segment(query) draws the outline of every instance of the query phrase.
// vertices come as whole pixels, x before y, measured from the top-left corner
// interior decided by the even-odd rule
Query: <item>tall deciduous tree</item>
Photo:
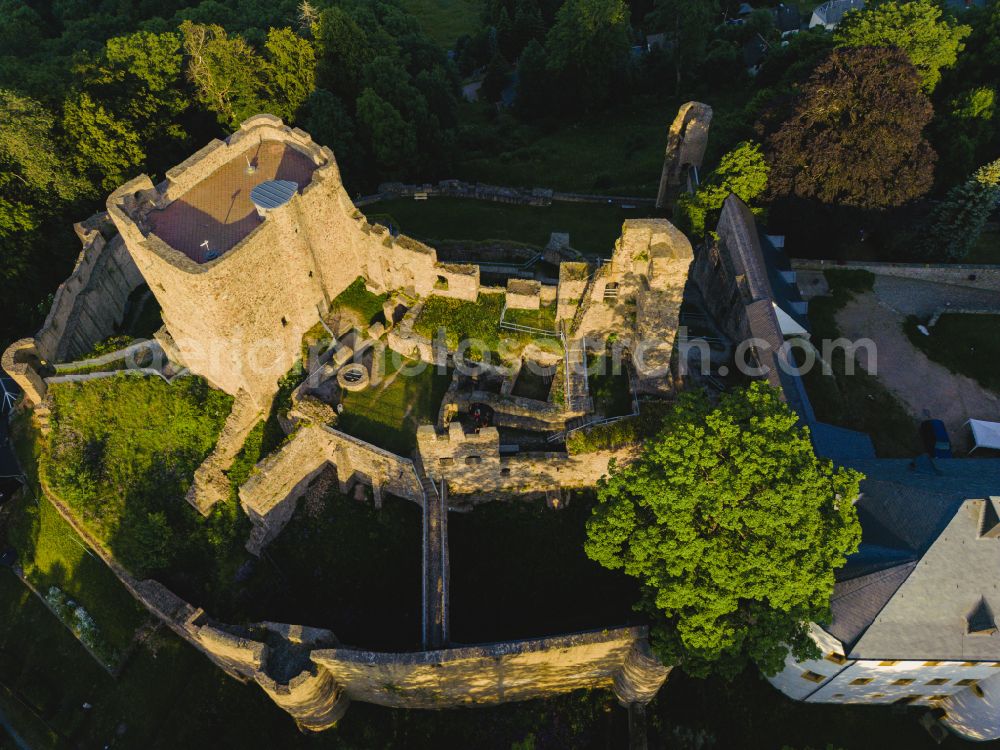
[[[401,172],[412,163],[416,156],[417,139],[412,125],[406,122],[398,110],[370,88],[366,88],[357,99],[356,106],[356,116],[359,133],[380,165],[389,170]]]
[[[261,64],[252,47],[239,36],[229,37],[221,26],[196,24],[185,20],[180,27],[183,38],[184,49],[188,59],[187,75],[195,87],[198,100],[216,114],[221,124],[235,127],[246,118],[261,111],[259,89]]]
[[[266,59],[264,70],[264,88],[268,111],[291,122],[315,88],[316,72],[316,59],[313,46],[309,41],[298,36],[290,29],[270,29],[265,45]]]
[[[141,147],[139,135],[130,124],[117,117],[87,93],[83,92],[67,100],[64,105],[63,128],[75,153],[74,157],[78,171],[103,190],[111,191],[133,176],[145,159],[145,153]]]
[[[905,53],[896,48],[836,48],[801,89],[793,115],[770,137],[771,163],[771,189],[778,195],[793,195],[829,204],[869,209],[898,206],[925,194],[931,186],[936,155],[922,134],[932,115],[932,105],[919,88],[917,74]]]
[[[965,257],[978,240],[991,214],[1000,203],[1000,158],[978,169],[966,182],[951,189],[942,203],[936,208],[931,217],[929,230],[922,243],[925,255],[932,258],[946,258],[954,260]]]
[[[629,16],[628,7],[623,0],[566,0],[557,13],[555,21],[547,36],[546,42],[549,70],[555,75],[566,106],[584,108],[604,103],[612,96],[614,84],[619,81],[628,62],[629,48],[628,30]]]
[[[586,553],[600,564],[638,578],[643,584],[642,608],[654,617],[653,646],[660,658],[697,676],[713,671],[733,676],[751,659],[767,674],[779,671],[789,646],[798,658],[816,653],[807,635],[808,622],[827,620],[835,571],[857,547],[861,533],[854,506],[861,475],[815,456],[807,432],[797,425],[797,417],[773,388],[760,382],[723,396],[715,408],[702,391],[683,394],[658,437],[645,443],[640,459],[625,467],[613,467],[598,489],[599,503],[587,525]]]
[[[954,65],[959,53],[964,47],[962,40],[970,34],[970,27],[956,24],[942,18],[942,10],[939,4],[930,0],[914,0],[910,2],[882,2],[861,10],[848,12],[834,32],[837,46],[864,47],[895,47],[904,51],[918,71],[923,89],[932,92],[941,77],[941,69]]]
[[[763,156],[760,145],[752,142],[742,142],[722,157],[719,165],[698,188],[694,194],[683,193],[678,201],[678,208],[687,230],[697,237],[704,236],[706,229],[714,224],[726,198],[732,193],[748,204],[764,192],[767,187],[770,168]]]
[[[675,93],[679,92],[685,73],[694,70],[705,57],[708,43],[719,13],[718,0],[656,0],[650,19],[656,28],[666,34],[671,43],[671,55],[674,67],[676,89]]]

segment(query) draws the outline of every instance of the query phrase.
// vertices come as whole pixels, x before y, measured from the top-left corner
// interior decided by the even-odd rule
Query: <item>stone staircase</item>
[[[565,361],[566,374],[565,391],[565,400],[566,410],[574,412],[580,411],[589,412],[594,410],[589,390],[589,381],[587,375],[587,355],[582,340],[567,341]]]

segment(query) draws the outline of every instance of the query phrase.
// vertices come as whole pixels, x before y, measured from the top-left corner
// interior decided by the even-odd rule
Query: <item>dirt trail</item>
[[[956,451],[964,452],[970,447],[970,437],[964,424],[970,417],[1000,422],[1000,397],[984,388],[971,378],[953,373],[943,366],[932,361],[922,352],[913,346],[902,329],[903,317],[885,304],[872,292],[853,298],[835,317],[841,335],[853,341],[863,338],[871,339],[875,344],[877,375],[880,381],[892,390],[917,420],[930,417],[941,419],[948,428]],[[858,358],[868,370],[865,353],[861,351]]]

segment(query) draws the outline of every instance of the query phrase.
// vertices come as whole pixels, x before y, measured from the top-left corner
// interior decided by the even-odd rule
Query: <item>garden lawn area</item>
[[[478,643],[507,639],[526,638],[635,623],[637,616],[630,607],[638,598],[638,583],[619,572],[607,570],[589,559],[584,552],[585,524],[595,500],[588,493],[574,493],[567,509],[557,511],[547,508],[544,501],[511,500],[480,504],[470,513],[449,514],[451,631],[455,642]]]
[[[324,495],[301,500],[293,518],[267,550],[268,563],[260,566],[253,582],[248,607],[250,621],[269,620],[330,628],[343,643],[372,649],[403,650],[419,648],[421,621],[421,509],[415,502],[384,496],[382,509],[376,509],[370,498],[362,502],[340,494],[330,472],[326,479],[332,485]]]
[[[38,479],[38,464],[41,448],[36,431],[26,414],[21,413],[14,420],[12,438],[20,465],[28,480],[28,488],[20,494],[7,527],[7,540],[16,550],[25,576],[43,595],[54,585],[81,604],[96,622],[102,638],[119,656],[127,649],[137,628],[146,620],[147,614],[104,563],[92,553],[54,507],[43,497]]]
[[[1000,314],[971,314],[951,313],[942,315],[930,331],[931,336],[925,336],[917,330],[918,321],[912,317],[907,319],[904,329],[912,344],[925,353],[930,359],[943,365],[953,372],[971,377],[984,387],[996,393],[1000,393],[1000,374],[997,370],[997,364],[1000,360]]]
[[[542,330],[555,332],[557,328],[556,323],[556,315],[557,307],[555,302],[549,305],[541,306],[536,310],[522,309],[507,309],[505,316],[505,322],[517,325],[532,327]]]
[[[128,648],[138,627],[148,619],[148,613],[133,598],[107,566],[87,548],[84,543],[48,501],[42,498],[36,503],[34,497],[23,497],[15,511],[16,516],[8,533],[8,540],[17,551],[24,574],[33,586],[44,595],[54,586],[86,609],[97,625],[96,642],[101,645],[92,646],[108,667],[115,667]]]
[[[454,49],[455,43],[460,36],[474,33],[479,26],[483,0],[403,0],[402,4],[404,9],[417,18],[423,31],[445,50]]]
[[[213,522],[204,520],[183,500],[196,468],[211,451],[232,404],[230,396],[212,389],[201,378],[185,377],[168,384],[159,378],[122,375],[77,383],[61,383],[52,387],[52,431],[41,454],[42,477],[56,495],[72,508],[77,518],[137,577],[165,568],[186,555],[182,549],[203,542],[214,547],[221,529],[208,529]]]
[[[476,302],[433,296],[428,297],[414,325],[414,332],[433,340],[436,336],[439,329],[444,328],[446,341],[449,348],[453,350],[465,339],[475,339],[484,343],[490,351],[496,351],[500,343],[499,322],[503,308],[505,295],[480,293]]]
[[[569,232],[571,247],[590,256],[610,257],[625,219],[652,216],[652,206],[629,209],[603,204],[556,202],[547,207],[515,205],[464,198],[434,197],[424,201],[402,198],[380,202],[364,207],[365,213],[375,218],[375,214],[390,215],[400,231],[433,246],[435,241],[464,240],[468,241],[507,240],[543,247],[547,244],[552,232]],[[658,181],[659,167],[655,174]]]
[[[470,131],[454,175],[460,179],[528,188],[539,187],[565,191],[656,198],[668,131],[682,100],[658,96],[634,96],[630,101],[602,112],[573,118],[572,122],[554,129],[526,124],[510,116],[496,114],[480,104],[461,104],[460,115]]]
[[[591,394],[597,411],[607,418],[632,414],[633,404],[628,374],[623,365],[617,374],[612,371],[612,359],[606,356],[590,363],[591,371],[588,376]]]
[[[434,341],[440,328],[445,329],[445,342],[450,351],[455,351],[461,342],[467,340],[479,342],[479,346],[470,346],[465,354],[469,360],[482,361],[484,347],[494,361],[493,354],[502,354],[501,359],[507,360],[520,355],[527,344],[532,343],[543,349],[561,354],[562,346],[558,337],[543,335],[535,336],[528,333],[509,330],[501,330],[499,326],[505,295],[501,293],[480,293],[476,302],[433,296],[428,297],[414,325],[414,332]],[[555,306],[537,311],[507,311],[507,320],[525,325],[550,326],[549,330],[555,330]]]
[[[451,380],[451,373],[438,373],[436,367],[412,360],[403,360],[393,352],[387,350],[385,360],[386,372],[382,383],[357,392],[344,392],[342,397],[343,411],[339,416],[337,428],[349,434],[400,455],[409,456],[416,447],[416,430],[421,424],[435,424],[441,402]]]
[[[987,230],[982,233],[976,244],[962,262],[972,264],[995,264],[1000,263],[1000,231],[996,230]]]
[[[359,277],[332,301],[331,308],[335,310],[341,308],[349,310],[356,313],[366,325],[371,324],[376,317],[383,313],[382,305],[388,298],[387,294],[377,295],[367,290],[364,279]]]
[[[838,347],[834,350],[831,364],[833,375],[825,375],[818,364],[802,376],[810,402],[818,420],[869,434],[879,457],[909,457],[921,453],[916,423],[905,408],[881,382],[858,365],[851,376],[846,375],[846,360],[843,348]],[[813,330],[813,343],[837,339],[839,335],[835,319],[836,313],[857,293],[863,293],[872,289],[875,276],[865,271],[843,270],[829,270],[824,272],[831,290],[831,295],[811,298],[809,306],[809,315]]]

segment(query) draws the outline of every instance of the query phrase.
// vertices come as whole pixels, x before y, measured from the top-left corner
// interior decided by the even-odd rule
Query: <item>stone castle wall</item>
[[[401,289],[420,296],[432,294],[475,300],[479,284],[477,266],[438,263],[434,250],[408,237],[392,237],[384,227],[370,225],[355,208],[344,189],[332,151],[314,143],[305,132],[284,126],[278,118],[263,114],[249,119],[227,141],[215,141],[167,173],[167,181],[156,187],[145,175],[119,188],[108,198],[108,209],[138,267],[161,304],[165,325],[181,363],[233,396],[242,388],[263,404],[275,390],[278,378],[290,369],[300,351],[302,335],[318,321],[333,299],[360,275],[374,292]],[[175,202],[219,168],[248,155],[262,143],[276,142],[307,157],[316,167],[309,182],[287,204],[268,212],[267,218],[220,257],[200,264],[162,240],[152,230],[150,214]]]
[[[282,530],[294,513],[297,501],[304,495],[312,481],[330,465],[336,469],[341,491],[345,493],[358,481],[372,487],[378,505],[383,491],[423,505],[423,490],[411,460],[401,457],[329,427],[311,424],[299,428],[285,445],[259,463],[254,473],[239,491],[241,504],[256,529],[248,548],[256,554]]]
[[[635,457],[635,450],[601,451],[579,455],[560,453],[524,453],[500,457],[499,434],[495,427],[483,428],[476,433],[466,434],[460,422],[451,422],[446,432],[439,434],[433,426],[419,426],[417,436],[419,453],[428,476],[434,481],[445,480],[452,495],[479,495],[485,493],[521,494],[591,486],[608,473],[609,461],[626,462]]]
[[[1000,265],[950,264],[919,264],[879,262],[865,262],[800,259],[791,259],[792,269],[806,271],[818,271],[847,269],[868,271],[878,276],[882,275],[914,280],[984,289],[992,291],[1000,291]]]
[[[654,660],[641,665],[632,652],[647,653],[645,628],[636,627],[615,629],[547,638],[405,654],[385,654],[339,648],[313,651],[311,657],[314,662],[328,671],[351,699],[400,708],[434,709],[448,707],[485,705],[547,697],[579,688],[612,688],[623,703],[648,703],[654,696],[670,671]]]
[[[90,351],[96,344],[112,335],[123,320],[131,293],[143,283],[143,278],[106,213],[96,215],[73,226],[83,245],[72,273],[58,288],[44,323],[35,336],[17,341],[3,354],[3,368],[16,382],[31,403],[38,404],[45,398],[44,363],[51,364],[73,360]]]
[[[143,282],[143,278],[106,214],[100,214],[74,226],[84,246],[72,273],[57,290],[50,310],[42,327],[35,336],[39,354],[49,362],[60,362],[74,359],[86,353],[98,342],[112,335],[123,319],[130,294]]]
[[[692,101],[681,105],[668,133],[667,143],[656,205],[657,209],[664,207],[671,189],[680,185],[684,174],[688,167],[700,169],[707,146],[709,130],[713,114],[712,107],[702,103]]]

